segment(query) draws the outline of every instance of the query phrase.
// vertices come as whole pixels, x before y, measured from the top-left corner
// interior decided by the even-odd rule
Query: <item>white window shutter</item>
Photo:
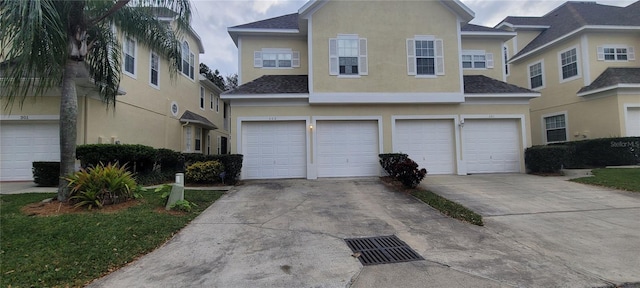
[[[337,38],[330,38],[329,41],[329,74],[332,75],[338,75],[339,73],[338,49]]]
[[[262,52],[260,51],[255,51],[254,54],[254,67],[259,68],[263,66],[262,56]]]
[[[635,60],[635,56],[634,47],[628,47],[627,50],[627,56],[628,54],[627,58],[628,60],[633,61]]]
[[[443,40],[441,39],[436,39],[434,42],[435,49],[436,75],[445,75],[444,62]]]
[[[368,67],[367,46],[367,39],[365,38],[360,38],[359,41],[359,67],[358,72],[359,70],[359,75],[368,75]]]
[[[494,62],[493,53],[486,53],[485,56],[486,64],[486,68],[494,68]]]
[[[604,61],[604,47],[602,46],[598,46],[597,49],[597,60],[600,61]]]
[[[300,52],[298,51],[293,51],[292,54],[292,67],[300,67]]]
[[[407,46],[407,71],[408,75],[416,75],[416,67],[415,46],[415,40],[413,39],[408,39],[406,40]]]

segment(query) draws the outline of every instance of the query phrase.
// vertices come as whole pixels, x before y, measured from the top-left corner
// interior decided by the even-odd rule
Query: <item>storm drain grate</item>
[[[423,258],[406,244],[394,235],[384,236],[361,238],[344,239],[346,243],[353,252],[355,257],[357,257],[364,266],[382,264],[424,260]]]

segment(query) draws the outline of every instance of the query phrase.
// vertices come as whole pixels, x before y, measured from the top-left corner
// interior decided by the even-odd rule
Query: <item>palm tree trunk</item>
[[[61,180],[58,189],[57,199],[62,202],[68,202],[69,192],[68,182],[63,178],[75,172],[76,149],[77,133],[77,120],[78,108],[77,95],[75,81],[78,67],[81,62],[68,59],[65,66],[63,77],[62,89],[60,107],[60,173]]]

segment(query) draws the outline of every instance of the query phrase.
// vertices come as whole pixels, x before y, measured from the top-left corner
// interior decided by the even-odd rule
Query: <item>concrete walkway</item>
[[[567,177],[545,177],[517,174],[500,175],[442,176],[431,176],[425,179],[423,186],[428,189],[466,206],[482,215],[486,224],[487,231],[498,237],[515,241],[523,247],[545,256],[550,260],[580,274],[585,278],[591,278],[613,283],[640,282],[640,193],[622,191],[566,181]],[[469,267],[462,262],[461,267]]]
[[[630,271],[640,271],[638,264],[625,255],[619,264],[613,265],[622,254],[636,255],[638,231],[625,232],[630,220],[619,219],[608,232],[613,233],[601,243],[624,234],[624,239],[613,239],[615,243],[635,242],[609,250],[625,249],[609,256],[598,254],[603,265],[614,269],[589,270],[592,250],[578,250],[585,248],[580,243],[589,236],[582,232],[598,226],[573,218],[574,231],[554,231],[576,236],[565,238],[565,247],[578,243],[572,251],[582,257],[565,258],[554,249],[547,249],[548,238],[528,234],[537,227],[536,221],[528,221],[533,227],[527,230],[512,229],[508,224],[488,214],[487,227],[479,227],[446,217],[411,196],[391,191],[376,178],[345,179],[250,181],[231,190],[161,248],[141,258],[130,265],[92,283],[89,287],[599,287],[627,281],[640,281],[640,277],[631,275]],[[421,261],[363,267],[344,243],[343,238],[378,236],[396,234],[427,260]],[[473,181],[482,181],[475,176],[447,178],[430,177],[425,180],[444,191],[449,183],[466,183],[471,190],[460,194],[475,193]],[[606,190],[600,198],[606,199],[621,192]],[[636,211],[632,211],[627,219],[638,219]],[[557,181],[546,187],[550,189],[565,182]],[[638,201],[637,197],[629,196],[630,201]],[[505,187],[505,194],[514,187]],[[506,175],[517,178],[524,175]],[[631,265],[625,269],[622,264]]]

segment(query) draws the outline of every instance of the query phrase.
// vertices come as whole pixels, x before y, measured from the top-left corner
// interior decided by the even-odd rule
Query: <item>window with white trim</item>
[[[265,48],[260,51],[254,51],[254,67],[259,68],[295,68],[300,67],[300,55],[299,51],[292,51],[291,49],[269,48]]]
[[[559,54],[560,60],[561,66],[560,64],[561,79],[565,80],[574,77],[578,77],[579,75],[578,61],[577,48],[572,48],[568,50]]]
[[[187,41],[184,41],[181,48],[181,56],[182,60],[181,63],[180,72],[187,77],[193,80],[194,78],[194,66],[195,58],[194,54],[190,51],[189,45]]]
[[[131,37],[125,35],[123,46],[124,70],[125,74],[129,74],[131,76],[135,76],[136,72],[136,41]]]
[[[200,152],[202,147],[201,139],[202,135],[202,128],[198,127],[195,127],[195,138],[194,136],[195,144],[195,150],[196,152]]]
[[[210,93],[210,110],[213,110],[214,109],[214,105],[215,97],[213,93]]]
[[[359,38],[358,35],[338,35],[338,38],[329,38],[329,75],[346,75],[350,76],[359,75],[368,75],[367,38]]]
[[[543,73],[544,69],[543,62],[541,61],[536,63],[535,63],[528,66],[529,88],[531,89],[535,89],[544,88],[544,78]]]
[[[192,130],[191,132],[192,127],[190,126],[186,126],[185,129],[185,152],[191,152],[191,146]]]
[[[597,57],[599,61],[631,61],[635,60],[635,53],[634,48],[624,45],[607,45],[603,46],[597,46]]]
[[[439,75],[444,75],[444,66],[443,43],[442,39],[436,39],[432,36],[417,36],[414,38],[407,39],[407,69],[408,75],[424,76]]]
[[[487,53],[483,50],[463,50],[461,55],[462,61],[462,65],[464,69],[482,69],[493,68],[493,53]]]
[[[200,109],[204,110],[205,108],[205,91],[204,87],[201,86],[200,88],[200,92],[199,105]]]
[[[207,136],[207,155],[211,155],[211,133],[208,133]]]
[[[545,133],[546,141],[547,143],[558,142],[562,142],[567,141],[567,135],[566,118],[565,120],[566,114],[555,115],[546,117],[544,117]]]
[[[219,106],[220,99],[219,97],[215,97],[215,109],[216,113],[219,113],[219,108],[220,104]]]
[[[149,82],[152,87],[159,88],[159,72],[160,66],[158,53],[152,52],[150,54],[150,82]]]

